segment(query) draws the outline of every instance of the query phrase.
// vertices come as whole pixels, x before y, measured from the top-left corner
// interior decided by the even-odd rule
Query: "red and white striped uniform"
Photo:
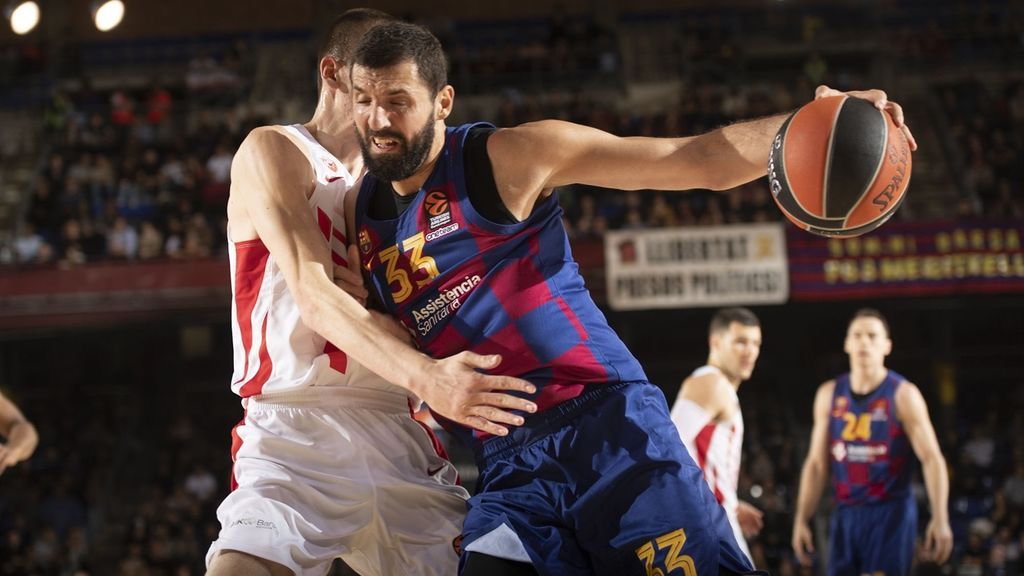
[[[385,390],[406,395],[405,390],[389,383],[349,358],[302,322],[297,304],[287,287],[283,274],[261,239],[228,243],[232,276],[232,325],[234,356],[232,390],[244,398],[327,386]],[[356,177],[349,173],[342,163],[316,141],[302,125],[284,127],[297,140],[305,145],[303,151],[314,169],[317,184],[308,202],[325,241],[330,245],[333,263],[345,265],[347,240],[344,213],[344,194],[356,183]]]
[[[446,576],[456,573],[459,556],[451,544],[461,532],[469,493],[457,483],[457,470],[447,459],[429,428],[412,418],[412,400],[404,389],[394,386],[347,357],[302,322],[294,297],[287,287],[282,272],[260,239],[230,244],[233,297],[234,372],[231,389],[241,396],[246,416],[232,432],[232,490],[216,511],[222,529],[206,554],[208,566],[223,549],[239,551],[284,565],[298,576],[322,576],[337,557],[364,576],[403,574]],[[315,169],[316,185],[308,203],[336,265],[345,265],[346,250],[344,196],[357,179],[302,126],[285,127]]]
[[[744,426],[738,398],[734,389],[730,385],[731,401],[734,405],[733,416],[725,421],[716,420],[700,406],[687,399],[679,399],[672,408],[671,416],[688,451],[702,471],[708,484],[718,501],[723,507],[731,524],[738,543],[749,558],[750,554],[737,518],[737,492],[741,461]],[[691,378],[721,372],[717,367],[706,365],[692,372]]]

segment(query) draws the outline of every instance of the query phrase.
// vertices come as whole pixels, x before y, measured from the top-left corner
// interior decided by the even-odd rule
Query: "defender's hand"
[[[534,385],[522,379],[506,376],[487,375],[478,371],[494,369],[501,363],[500,355],[480,355],[467,351],[433,362],[425,375],[423,384],[414,392],[435,411],[456,422],[494,435],[503,436],[508,433],[507,425],[522,425],[524,419],[511,411],[536,412],[537,406],[532,402],[508,393],[514,391],[532,394],[537,390]]]

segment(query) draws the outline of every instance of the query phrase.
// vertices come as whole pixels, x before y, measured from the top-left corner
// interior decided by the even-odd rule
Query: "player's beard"
[[[408,144],[401,135],[389,131],[369,132],[365,136],[357,131],[363,158],[368,171],[375,177],[381,180],[392,182],[404,180],[412,176],[422,166],[430,151],[435,136],[435,121],[431,115],[423,127]],[[373,137],[382,137],[394,139],[397,143],[397,152],[374,155],[371,149]]]

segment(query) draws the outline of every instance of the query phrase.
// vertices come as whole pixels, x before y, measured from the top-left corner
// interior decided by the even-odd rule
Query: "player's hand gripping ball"
[[[768,170],[769,183],[773,197],[785,216],[800,228],[819,235],[831,237],[853,237],[874,230],[890,218],[904,199],[911,175],[911,152],[907,139],[889,115],[863,99],[846,96],[833,96],[812,101],[795,112],[786,120],[773,141]]]

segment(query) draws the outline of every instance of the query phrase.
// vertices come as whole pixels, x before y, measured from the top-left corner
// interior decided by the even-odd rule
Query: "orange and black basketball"
[[[890,116],[865,100],[845,95],[815,100],[796,111],[786,120],[773,141],[768,170],[769,182],[773,196],[786,217],[799,227],[819,235],[833,237],[853,237],[876,229],[893,215],[905,196],[911,172],[911,152],[905,136],[895,125]]]

